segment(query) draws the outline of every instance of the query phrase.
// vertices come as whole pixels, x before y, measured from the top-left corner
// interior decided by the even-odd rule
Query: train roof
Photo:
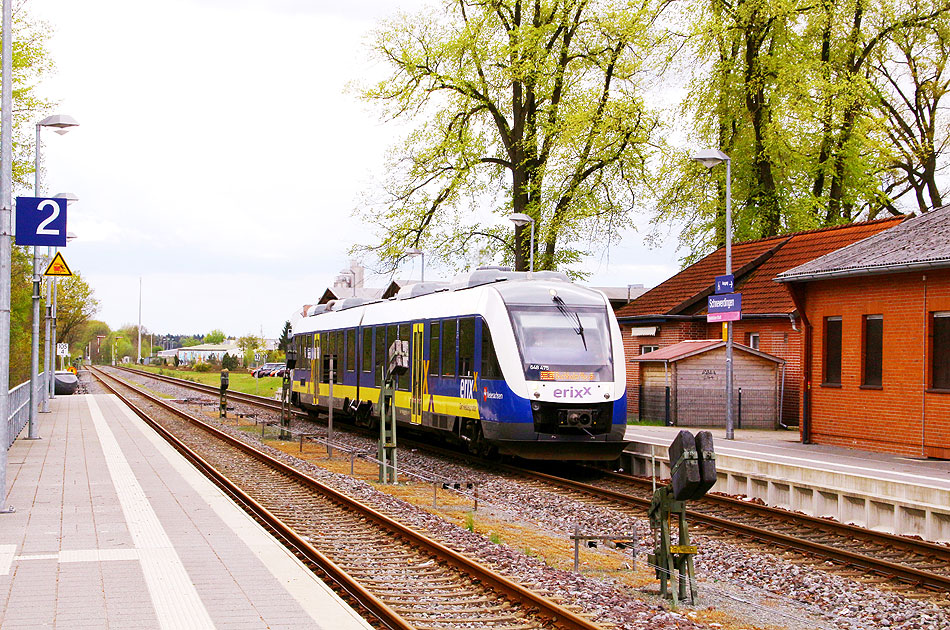
[[[416,283],[402,288],[396,296],[387,300],[369,300],[354,298],[332,301],[324,305],[308,306],[296,313],[292,323],[293,330],[297,333],[301,325],[318,317],[336,320],[333,327],[344,327],[358,324],[364,311],[368,314],[380,306],[392,306],[384,309],[407,313],[418,308],[416,300],[422,298],[418,304],[426,303],[426,311],[437,317],[441,316],[439,309],[429,310],[437,305],[450,305],[455,311],[472,308],[486,298],[484,289],[489,289],[508,304],[535,304],[548,303],[555,294],[573,306],[606,306],[608,302],[602,292],[572,283],[565,273],[551,271],[529,272],[515,272],[505,267],[479,267],[473,271],[458,275],[449,282],[441,281]],[[321,318],[321,327],[325,324]]]

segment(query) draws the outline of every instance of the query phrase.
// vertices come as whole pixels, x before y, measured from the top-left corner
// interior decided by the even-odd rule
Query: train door
[[[317,400],[316,397],[320,392],[320,381],[317,375],[320,364],[320,334],[310,335],[310,348],[307,349],[307,356],[310,357],[310,393],[314,398],[314,404]]]
[[[422,424],[423,392],[426,375],[423,366],[424,323],[414,323],[412,327],[411,348],[410,354],[411,360],[411,389],[410,422],[416,424]]]

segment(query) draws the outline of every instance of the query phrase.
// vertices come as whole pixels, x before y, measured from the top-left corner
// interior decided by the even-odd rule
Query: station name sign
[[[741,294],[737,293],[711,295],[708,297],[707,314],[707,322],[715,322],[738,321],[741,317]]]

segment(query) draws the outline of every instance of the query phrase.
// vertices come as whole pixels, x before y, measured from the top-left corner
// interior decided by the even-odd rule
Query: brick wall
[[[950,270],[937,270],[924,273],[904,273],[806,283],[805,309],[813,329],[812,368],[812,440],[817,443],[832,444],[916,456],[950,457],[950,392],[927,392],[932,353],[929,322],[930,312],[950,310]],[[882,385],[880,389],[862,388],[863,315],[883,315]],[[841,387],[823,386],[824,317],[842,317],[841,370]]]
[[[631,336],[631,325],[620,324],[627,364],[627,393],[628,415],[637,416],[639,409],[640,366],[638,362],[630,362],[631,357],[640,356],[640,348],[644,345],[653,345],[664,347],[686,340],[706,339],[706,322],[674,321],[662,323],[658,325],[659,330],[657,336]]]

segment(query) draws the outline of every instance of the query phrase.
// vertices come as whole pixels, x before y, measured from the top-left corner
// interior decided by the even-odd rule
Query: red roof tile
[[[785,287],[772,280],[780,273],[901,223],[904,217],[893,217],[880,220],[832,227],[734,244],[732,248],[733,270],[736,277],[736,291],[742,293],[743,313],[755,314],[778,313],[793,313],[795,307]],[[723,274],[725,269],[725,248],[723,247],[698,261],[618,310],[617,317],[654,316],[681,314],[703,314],[707,303],[703,298],[712,292],[715,276]]]

